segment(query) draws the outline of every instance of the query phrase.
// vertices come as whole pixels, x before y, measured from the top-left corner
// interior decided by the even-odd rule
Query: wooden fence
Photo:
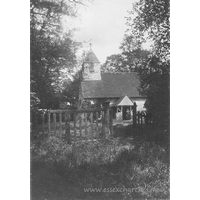
[[[113,135],[113,110],[107,106],[101,109],[76,110],[48,110],[43,113],[39,121],[41,127],[39,131],[41,133],[48,134],[49,136],[53,135],[62,139],[66,140],[69,144],[78,142],[79,141],[92,141],[97,140],[102,138],[108,134]],[[146,125],[154,123],[153,119],[151,115],[144,112],[138,112],[136,103],[134,103],[133,110],[133,116],[132,120],[133,124],[133,127],[139,127],[143,128]]]
[[[102,109],[80,110],[49,110],[45,113],[43,113],[42,118],[42,132],[45,133],[59,137],[61,139],[65,139],[69,144],[74,143],[78,141],[85,141],[83,140],[92,141],[99,139],[103,137],[108,133],[112,135],[113,133],[113,124],[112,113],[111,109],[107,109]]]
[[[137,111],[137,107],[136,103],[134,103],[133,108],[133,127],[141,126],[149,124],[153,124],[154,122],[152,115],[145,112],[143,112]]]

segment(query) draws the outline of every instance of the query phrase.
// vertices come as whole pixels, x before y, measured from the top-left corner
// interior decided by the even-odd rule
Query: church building
[[[101,67],[100,63],[98,59],[91,48],[86,54],[83,64],[82,75],[82,80],[80,84],[79,99],[91,101],[95,102],[96,101],[100,102],[105,105],[106,103],[113,111],[113,118],[119,120],[123,120],[130,119],[132,114],[132,108],[134,101],[137,106],[137,111],[141,111],[145,110],[144,105],[146,98],[140,95],[138,90],[139,84],[139,79],[136,72],[131,73],[127,72],[117,73],[105,73],[101,72]]]

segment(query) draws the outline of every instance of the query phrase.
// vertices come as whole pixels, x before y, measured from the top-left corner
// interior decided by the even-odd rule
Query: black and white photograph
[[[170,0],[30,0],[30,200],[37,200],[165,200],[170,199]]]

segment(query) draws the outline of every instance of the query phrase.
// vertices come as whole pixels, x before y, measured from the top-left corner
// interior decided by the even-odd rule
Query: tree
[[[57,0],[52,1],[50,0],[30,0],[30,13],[31,19],[30,23],[31,55],[31,92],[35,94],[39,100],[38,107],[43,108],[54,108],[58,107],[61,93],[60,89],[62,84],[63,77],[67,78],[67,75],[73,68],[76,64],[76,58],[75,54],[79,44],[72,40],[72,31],[70,30],[66,33],[63,32],[62,21],[64,16],[75,17],[75,12],[76,12],[73,1]]]
[[[144,66],[141,67],[137,69],[140,79],[140,86],[139,90],[142,95],[147,97],[147,100],[145,104],[146,108],[149,113],[153,114],[155,122],[159,125],[163,127],[169,127],[170,107],[170,77],[169,70],[167,64],[162,63],[158,57],[154,56],[148,59]]]
[[[128,67],[130,72],[131,71],[136,71],[137,68],[142,65],[145,60],[146,60],[148,55],[149,55],[149,51],[142,48],[142,43],[139,41],[137,39],[134,35],[125,34],[122,42],[120,48],[122,50],[122,54],[126,59],[126,64]]]
[[[169,98],[170,96],[170,55],[169,51],[170,45],[170,20],[169,22],[170,13],[169,0],[140,0],[133,5],[133,9],[128,13],[130,14],[127,20],[127,24],[129,28],[130,34],[134,36],[138,41],[138,43],[143,43],[144,41],[151,40],[153,49],[145,62],[141,66],[136,69],[139,75],[141,84],[140,87],[140,91],[143,95],[147,96],[147,100],[146,104],[147,110],[152,113],[157,124],[164,126],[169,127],[169,120],[170,114],[169,110],[170,102]]]
[[[125,57],[121,54],[114,54],[112,55],[107,57],[106,62],[102,65],[101,70],[104,72],[125,72],[129,70],[126,63]]]
[[[79,93],[80,81],[81,75],[81,71],[79,71],[73,76],[73,80],[69,80],[63,83],[64,84],[63,87],[65,88],[62,93],[63,99],[62,97],[63,102],[67,102],[68,103],[72,106],[77,108],[78,107]]]
[[[76,17],[76,5],[81,1],[65,0],[31,0],[30,3],[30,62],[31,69],[30,74],[30,82],[31,92],[30,96],[31,100],[31,129],[33,130],[37,127],[37,123],[41,120],[41,109],[54,109],[58,108],[61,100],[62,100],[63,82],[64,80],[69,79],[69,74],[77,64],[76,52],[80,45],[80,43],[73,41],[72,36],[73,31],[68,28],[66,32],[63,29],[63,22],[65,17],[69,17],[71,18]]]
[[[170,5],[169,0],[140,0],[134,4],[133,5],[133,9],[128,13],[130,14],[128,18],[127,19],[127,24],[130,28],[129,29],[134,36],[138,41],[142,43],[146,41],[146,39],[150,40],[153,42],[154,54],[155,55],[159,57],[162,62],[169,62],[170,55],[169,51],[170,45]]]
[[[120,46],[120,48],[122,52],[121,54],[115,54],[108,57],[107,58],[105,63],[103,64],[102,69],[103,72],[134,72],[136,68],[137,68],[146,60],[147,56],[149,53],[149,51],[145,50],[141,47],[141,43],[138,42],[135,37],[131,35],[125,34],[122,42]]]

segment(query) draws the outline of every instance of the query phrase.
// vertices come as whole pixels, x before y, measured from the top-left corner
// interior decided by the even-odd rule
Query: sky
[[[132,4],[136,0],[95,0],[91,3],[87,2],[87,6],[81,6],[78,11],[79,15],[77,19],[73,21],[73,27],[80,29],[74,33],[74,39],[79,42],[85,42],[82,49],[78,53],[82,53],[84,49],[87,50],[89,49],[89,43],[92,43],[92,49],[101,63],[103,64],[106,60],[107,56],[114,54],[120,53],[119,47],[124,35],[126,30],[128,27],[125,25],[126,21],[125,17],[127,17],[128,13],[127,11],[132,9]]]

